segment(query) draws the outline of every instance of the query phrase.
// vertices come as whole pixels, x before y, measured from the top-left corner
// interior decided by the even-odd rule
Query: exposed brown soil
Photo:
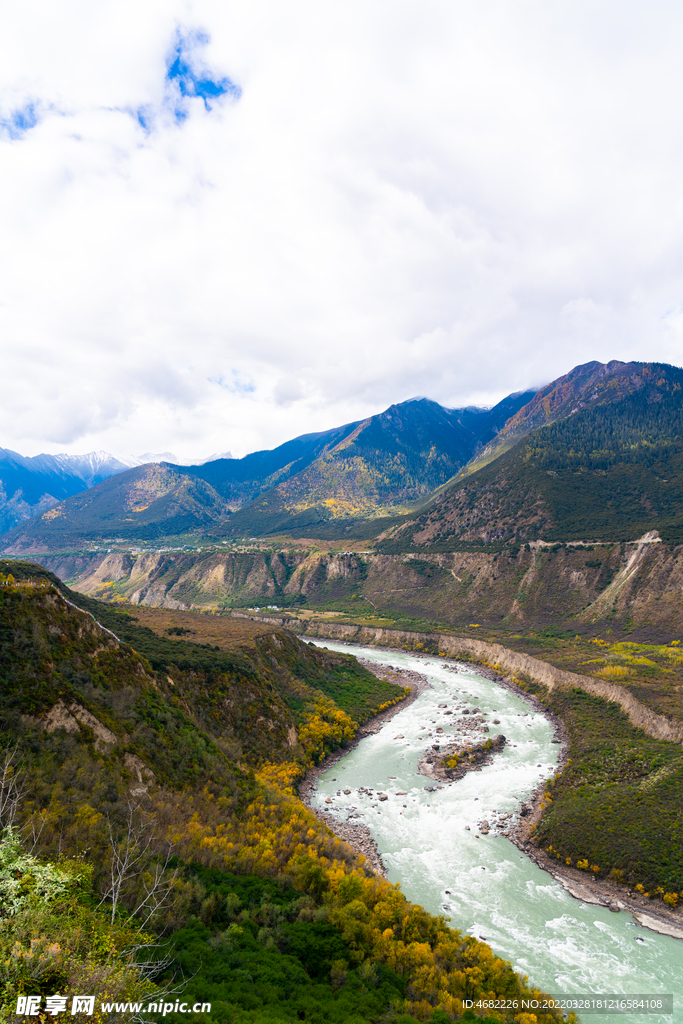
[[[175,639],[180,639],[196,643],[207,643],[228,650],[238,647],[253,646],[253,641],[256,637],[274,632],[272,623],[256,619],[239,619],[226,616],[164,608],[155,608],[140,605],[136,606],[125,606],[125,610],[130,612],[131,617],[160,636]]]

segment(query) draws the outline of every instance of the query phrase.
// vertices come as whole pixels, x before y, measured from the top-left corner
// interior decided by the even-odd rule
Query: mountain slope
[[[583,388],[583,409],[575,408],[576,393],[559,405],[565,417],[525,435],[507,452],[441,494],[431,507],[397,527],[378,546],[383,551],[429,548],[448,550],[458,545],[485,545],[541,539],[548,541],[591,540],[630,540],[655,529],[670,543],[683,542],[683,370],[663,364],[611,364],[612,372],[601,376],[600,385],[587,394]],[[525,425],[546,414],[538,396],[518,415]]]
[[[645,379],[641,371],[643,366],[657,364],[627,363],[613,360],[606,364],[594,361],[574,367],[571,371],[538,390],[528,404],[512,413],[502,429],[496,435],[472,460],[461,475],[468,475],[493,461],[533,430],[549,425],[590,406],[613,403],[644,386]]]
[[[360,423],[333,446],[329,446],[309,465],[268,491],[232,517],[227,524],[226,534],[237,535],[244,533],[260,535],[289,530],[312,531],[331,520],[355,519],[395,513],[425,496],[453,477],[454,473],[471,458],[478,446],[490,440],[512,414],[528,401],[533,391],[507,397],[492,409],[447,409],[428,399],[416,399],[396,405]]]
[[[148,463],[175,462],[177,458],[169,452],[159,454],[151,453],[135,456],[119,453],[115,455],[104,451],[95,451],[81,455],[56,454],[27,457],[8,449],[0,449],[0,533],[10,530],[21,522],[45,511],[64,499],[91,488],[115,475]],[[202,465],[214,459],[230,458],[230,452],[212,456],[193,464]]]
[[[6,546],[16,552],[34,552],[79,547],[94,540],[150,540],[197,530],[215,522],[225,514],[225,504],[212,487],[203,481],[183,475],[174,468],[163,464],[148,464],[118,475],[89,490],[73,496],[44,512],[39,517],[17,527],[5,535]]]
[[[254,498],[254,496],[301,471],[323,452],[335,446],[355,430],[358,425],[358,421],[326,431],[299,436],[273,449],[251,453],[240,459],[220,458],[199,466],[175,467],[181,472],[209,483],[225,501],[229,509],[237,509]]]

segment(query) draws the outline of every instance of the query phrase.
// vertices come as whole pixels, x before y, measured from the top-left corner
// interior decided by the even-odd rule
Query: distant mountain
[[[130,457],[113,455],[102,451],[73,456],[63,454],[26,457],[8,449],[0,449],[0,531],[6,531],[23,520],[42,512],[69,496],[94,486],[115,474],[123,472],[136,463]]]
[[[78,547],[96,541],[150,541],[204,529],[225,515],[225,503],[209,484],[180,473],[176,468],[161,464],[150,463],[116,475],[92,488],[65,499],[35,518],[9,531],[3,538],[6,551],[40,552]]]
[[[327,521],[380,515],[387,510],[402,510],[451,478],[481,445],[491,440],[509,418],[533,396],[533,391],[508,397],[491,410],[474,408],[449,410],[425,398],[394,405],[381,414],[323,432],[303,435],[272,450],[253,453],[241,459],[222,458],[194,466],[152,464],[127,470],[84,493],[73,495],[4,536],[5,550],[35,552],[67,548],[112,539],[149,540],[200,532],[214,538],[237,534],[264,534],[306,526],[313,530]]]
[[[300,436],[272,450],[253,453],[241,459],[223,458],[194,466],[151,462],[152,453],[146,453],[149,463],[122,473],[116,480],[105,481],[91,493],[77,495],[75,487],[68,499],[13,530],[4,539],[7,550],[37,552],[76,546],[116,538],[145,541],[218,527],[231,513],[257,494],[309,464],[328,445],[332,445],[358,424],[351,424],[328,431]],[[203,495],[198,504],[196,494]]]
[[[613,360],[606,364],[593,361],[577,366],[568,373],[536,391],[533,398],[515,412],[490,442],[483,447],[464,469],[462,476],[469,475],[496,459],[530,432],[574,414],[589,406],[613,403],[643,386],[643,380],[638,368],[651,364],[628,363]]]
[[[158,453],[147,452],[135,457],[128,457],[132,459],[128,464],[132,466],[153,463],[158,463],[165,462],[176,465],[193,465],[200,466],[212,461],[219,459],[232,459],[231,452],[215,453],[208,457],[203,459],[190,461],[179,459],[173,452],[168,452]]]
[[[157,453],[147,452],[135,457],[135,465],[140,465],[154,463],[168,462],[174,464],[180,464],[181,460],[172,452],[166,451],[167,452]]]
[[[196,465],[200,466],[221,459],[232,459],[232,454],[229,450],[221,453],[215,453],[204,459],[185,464],[189,465]]]
[[[590,540],[613,541],[630,540],[656,529],[668,543],[683,543],[683,369],[664,364],[611,362],[607,364],[591,363],[577,368],[542,390],[508,421],[489,448],[494,460],[477,469],[483,452],[473,461],[474,471],[443,490],[429,507],[390,529],[380,543],[381,551],[461,549],[463,545],[519,544],[538,539],[547,541]]]
[[[27,457],[8,449],[0,449],[0,533],[5,532],[21,522],[46,511],[65,498],[75,495],[129,469],[146,464],[164,462],[181,463],[173,453],[145,453],[138,456],[97,451],[82,455],[56,454]],[[196,462],[183,464],[201,466],[215,459],[232,458],[227,451]]]

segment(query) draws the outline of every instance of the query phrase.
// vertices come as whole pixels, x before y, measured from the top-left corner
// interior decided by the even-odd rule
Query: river
[[[431,684],[412,704],[398,712],[377,734],[369,735],[321,776],[312,803],[345,821],[351,814],[368,827],[380,851],[390,881],[399,883],[406,896],[432,913],[450,918],[452,926],[482,939],[534,983],[554,995],[575,993],[674,994],[674,1015],[592,1014],[584,1019],[599,1024],[642,1024],[646,1021],[683,1021],[683,942],[642,928],[626,911],[617,913],[578,901],[502,835],[481,833],[477,822],[516,812],[537,784],[554,773],[560,748],[552,743],[553,729],[549,721],[520,696],[477,674],[476,668],[452,661],[319,640],[316,645],[424,674]],[[492,734],[503,733],[509,742],[490,764],[432,792],[424,789],[438,784],[417,772],[418,759],[433,743],[446,742],[463,710],[481,709]],[[380,802],[378,792],[389,795]],[[360,787],[373,794],[358,793]]]

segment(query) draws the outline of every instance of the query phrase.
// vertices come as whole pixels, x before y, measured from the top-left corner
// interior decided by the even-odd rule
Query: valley
[[[457,925],[484,937],[556,992],[590,990],[598,981],[604,988],[623,988],[625,966],[635,987],[679,991],[678,944],[682,919],[661,901],[641,897],[629,887],[605,881],[586,870],[572,868],[527,841],[534,815],[528,814],[530,792],[547,792],[544,783],[553,783],[561,747],[553,743],[554,734],[547,707],[520,688],[506,685],[490,671],[482,675],[477,665],[411,652],[329,643],[331,650],[348,649],[398,670],[410,666],[419,669],[430,682],[417,703],[398,711],[390,724],[322,772],[313,802],[336,820],[339,833],[350,826],[370,827],[392,878],[399,878],[406,891],[430,909],[448,913]],[[453,784],[445,778],[432,785],[420,755],[434,742],[442,747],[460,734],[485,739],[488,727],[491,734],[501,728],[507,739],[504,751]],[[635,925],[646,919],[662,936]],[[573,897],[577,892],[589,905]],[[636,1024],[638,1016],[625,1018]]]
[[[157,463],[133,467],[63,500],[5,533],[0,575],[3,735],[16,745],[31,796],[18,818],[41,856],[58,864],[63,851],[91,866],[93,891],[105,894],[113,833],[123,839],[131,794],[141,821],[155,822],[148,865],[178,891],[179,910],[152,914],[151,935],[170,937],[178,963],[210,962],[219,977],[217,1022],[297,1019],[443,1023],[468,1018],[464,1001],[472,992],[519,993],[528,983],[511,969],[513,925],[488,948],[475,919],[459,918],[455,932],[392,886],[413,870],[389,840],[390,883],[298,800],[298,788],[312,770],[336,783],[324,760],[390,756],[381,716],[410,720],[429,698],[410,701],[399,671],[370,672],[348,652],[418,670],[427,663],[439,686],[469,673],[493,700],[534,707],[540,733],[553,722],[537,761],[520,759],[518,738],[449,754],[475,758],[467,772],[441,766],[432,779],[461,795],[504,764],[526,766],[509,800],[522,857],[583,891],[675,936],[683,933],[683,757],[683,370],[662,364],[613,362],[581,365],[544,388],[510,396],[493,409],[446,409],[424,398],[402,403],[366,420],[294,439],[273,450],[186,466]],[[277,1015],[263,978],[254,1004],[239,965],[259,979],[257,951],[263,943],[272,955],[272,992],[290,992],[284,1018]],[[547,921],[532,914],[523,926],[527,962],[545,978],[536,953]],[[559,1019],[554,1010],[531,1019],[481,1011],[480,1020],[532,1024]],[[440,905],[417,885],[414,898],[438,915]],[[632,960],[623,924],[617,926],[625,965]],[[418,765],[441,756],[439,744],[416,755]],[[122,902],[133,915],[137,882],[131,882]],[[126,986],[147,984],[129,962]],[[435,737],[420,723],[419,742]]]

